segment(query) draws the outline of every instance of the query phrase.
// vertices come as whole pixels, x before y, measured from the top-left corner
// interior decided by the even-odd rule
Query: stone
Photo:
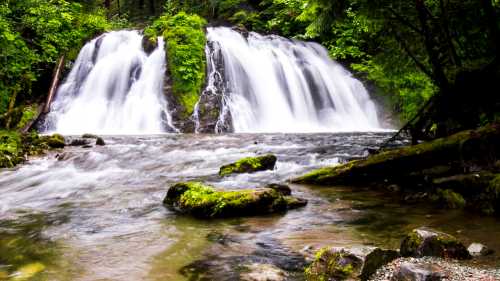
[[[486,256],[494,253],[494,251],[490,249],[486,246],[482,244],[478,243],[472,243],[467,249],[471,256],[476,256],[474,257],[481,256]]]
[[[283,212],[292,209],[304,206],[308,203],[306,200],[295,198],[291,196],[286,196],[274,189],[268,188],[261,188],[241,190],[223,191],[218,191],[212,186],[197,182],[182,182],[172,185],[169,189],[163,203],[168,207],[176,211],[192,215],[201,218],[229,217],[246,216]]]
[[[245,281],[281,281],[285,280],[287,276],[286,272],[279,268],[271,264],[264,264],[254,263],[249,265],[244,266],[244,272],[240,276],[240,280]]]
[[[219,171],[219,176],[223,177],[226,176],[237,173],[251,173],[261,171],[269,170],[273,170],[275,166],[277,159],[275,155],[270,154],[256,157],[249,157],[241,159],[233,163],[222,166]]]
[[[441,268],[437,266],[429,264],[420,265],[407,262],[403,262],[396,268],[391,281],[439,281],[446,277],[446,276]]]
[[[67,145],[72,146],[80,146],[89,145],[90,143],[91,142],[87,139],[79,138],[75,139],[72,139],[70,143]]]
[[[399,252],[392,250],[386,250],[375,247],[362,246],[347,248],[324,248],[317,252],[313,263],[305,270],[306,280],[337,280],[356,279],[367,280],[381,267],[399,257]]]
[[[454,259],[470,259],[471,257],[464,245],[457,239],[451,235],[428,228],[422,227],[414,230],[405,236],[401,244],[400,252],[403,257],[418,257],[431,256]]]
[[[93,134],[89,134],[87,133],[88,134],[83,134],[82,137],[83,138],[97,139],[98,137],[98,136]]]
[[[100,146],[104,146],[105,144],[105,140],[104,142],[103,138],[99,137],[96,139],[96,145]]]

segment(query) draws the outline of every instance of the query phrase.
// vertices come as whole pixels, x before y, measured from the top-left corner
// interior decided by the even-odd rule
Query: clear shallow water
[[[304,261],[301,255],[309,248],[330,245],[374,244],[396,249],[403,234],[415,227],[427,225],[455,234],[466,242],[483,242],[500,253],[500,225],[498,219],[479,217],[457,211],[438,211],[426,206],[400,204],[399,199],[391,195],[359,188],[333,187],[291,186],[295,195],[310,200],[307,207],[280,215],[225,220],[203,221],[177,215],[160,204],[170,184],[186,180],[202,180],[222,188],[243,188],[254,187],[273,182],[280,182],[314,168],[338,163],[347,159],[363,156],[367,148],[378,146],[391,135],[386,133],[361,133],[357,134],[241,135],[167,135],[127,137],[105,136],[106,146],[92,148],[68,147],[64,151],[31,161],[13,170],[0,170],[0,248],[0,274],[27,263],[40,262],[46,266],[42,277],[48,280],[187,280],[185,276],[220,274],[229,279],[237,277],[242,265],[256,263],[272,264],[288,272],[290,280],[299,280]],[[247,175],[239,175],[221,179],[217,177],[218,167],[237,159],[263,153],[274,153],[279,157],[276,170]],[[483,262],[500,266],[499,258],[495,256]],[[22,257],[12,257],[21,253]]]

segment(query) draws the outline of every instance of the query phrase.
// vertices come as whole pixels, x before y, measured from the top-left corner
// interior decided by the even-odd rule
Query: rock
[[[149,38],[147,36],[143,36],[142,41],[142,45],[144,52],[146,52],[148,55],[152,53],[156,48],[158,44],[155,39]]]
[[[486,246],[482,244],[478,243],[472,243],[467,249],[471,256],[486,256],[494,253],[494,251],[490,249]]]
[[[240,280],[245,281],[281,281],[285,280],[287,276],[286,272],[279,268],[271,264],[263,264],[255,263],[243,267],[245,272],[240,275]]]
[[[269,184],[265,187],[273,189],[286,196],[291,195],[292,192],[290,187],[288,185],[282,184],[272,183],[274,184]]]
[[[446,276],[441,268],[437,266],[428,264],[415,264],[404,262],[396,268],[393,276],[390,281],[439,281],[446,277]]]
[[[223,177],[235,173],[249,173],[274,169],[277,159],[274,155],[269,154],[262,156],[254,157],[250,157],[241,159],[236,162],[226,165],[222,166],[219,171],[219,176]]]
[[[105,144],[105,140],[104,142],[103,138],[99,137],[96,139],[96,145],[100,146],[104,146]]]
[[[471,258],[470,254],[461,242],[451,235],[427,228],[418,228],[411,232],[403,239],[400,250],[402,256],[407,257],[417,257],[432,256],[444,258],[459,259],[467,259]]]
[[[289,209],[301,207],[307,204],[307,200],[298,199],[291,196],[286,196],[275,190],[270,188],[261,188],[244,190],[224,191],[217,191],[214,187],[198,182],[184,182],[175,184],[170,187],[164,200],[164,204],[178,212],[185,213],[201,218],[228,217],[245,216],[283,212]]]
[[[80,138],[76,138],[78,139],[72,139],[70,143],[69,142],[69,146],[80,146],[89,145],[90,143],[90,141],[86,139]]]
[[[307,280],[344,280],[352,278],[355,279],[368,280],[370,276],[376,272],[381,267],[399,257],[398,251],[380,249],[375,247],[360,246],[349,248],[325,248],[316,253],[316,258],[310,266],[305,271]]]
[[[59,134],[54,134],[50,136],[43,136],[41,137],[41,141],[46,143],[50,148],[64,148],[65,146],[65,140],[63,136]]]

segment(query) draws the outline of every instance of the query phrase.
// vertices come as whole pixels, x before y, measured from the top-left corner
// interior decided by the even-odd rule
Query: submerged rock
[[[429,264],[416,264],[405,262],[399,265],[395,270],[393,277],[392,276],[391,281],[439,281],[446,277],[445,272],[444,274],[443,269],[438,266]]]
[[[287,275],[285,271],[271,264],[263,264],[255,263],[248,265],[244,266],[244,270],[245,272],[240,275],[240,280],[245,281],[281,281],[286,280]]]
[[[312,264],[305,270],[306,280],[336,280],[357,279],[366,280],[381,267],[399,257],[398,251],[380,249],[375,247],[360,246],[349,248],[325,248],[316,253],[316,257]]]
[[[223,177],[231,174],[238,173],[249,173],[268,170],[273,170],[275,166],[277,159],[276,155],[269,154],[263,156],[253,157],[249,157],[241,159],[233,163],[222,166],[219,171],[219,176]]]
[[[308,203],[306,200],[295,198],[291,196],[286,196],[276,190],[269,188],[261,188],[245,190],[225,191],[217,191],[214,187],[198,182],[184,182],[175,184],[170,187],[164,200],[164,204],[180,212],[190,214],[196,217],[205,218],[246,216],[282,212],[287,210],[304,206]]]
[[[454,237],[448,234],[427,228],[418,228],[411,232],[403,239],[400,250],[402,256],[407,257],[419,257],[430,256],[455,259],[470,259],[471,257],[464,245]]]
[[[494,253],[494,251],[490,249],[486,246],[482,244],[478,243],[472,243],[467,249],[467,250],[471,256],[484,256],[489,255]]]

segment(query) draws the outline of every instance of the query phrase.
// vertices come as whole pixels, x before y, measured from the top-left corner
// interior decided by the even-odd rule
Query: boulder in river
[[[41,137],[41,141],[45,143],[51,148],[64,148],[65,146],[65,140],[63,136],[59,134],[53,134],[53,135]]]
[[[489,255],[494,253],[494,251],[490,249],[486,246],[482,244],[478,243],[472,243],[467,249],[471,256],[484,256]]]
[[[253,157],[249,157],[241,159],[233,163],[222,166],[219,171],[219,176],[223,177],[231,174],[238,173],[251,173],[261,171],[270,170],[274,169],[277,159],[275,155],[270,154],[261,156]]]
[[[403,262],[396,269],[390,281],[438,281],[442,280],[446,276],[443,271],[443,269],[438,266],[429,264],[416,264],[407,262]]]
[[[458,239],[451,235],[428,228],[421,228],[415,229],[411,232],[403,239],[400,250],[402,256],[407,257],[419,257],[430,256],[455,259],[470,259],[471,257],[469,253],[465,247]]]
[[[305,270],[306,280],[337,280],[356,279],[367,280],[381,267],[399,257],[399,252],[392,250],[384,250],[376,247],[360,246],[348,248],[325,248],[316,253],[316,257],[312,264]]]
[[[197,182],[183,182],[175,184],[170,187],[164,200],[164,204],[171,208],[182,213],[186,213],[201,218],[230,217],[258,215],[282,212],[287,210],[305,206],[307,202],[306,200],[286,195],[278,190],[270,188],[260,188],[243,190],[219,191],[212,186]]]

